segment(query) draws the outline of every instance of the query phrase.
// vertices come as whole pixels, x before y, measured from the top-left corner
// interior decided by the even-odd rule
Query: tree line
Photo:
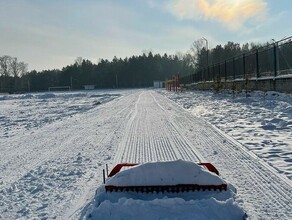
[[[273,40],[273,42],[267,42],[263,44],[247,43],[240,45],[239,43],[229,42],[224,45],[218,45],[210,50],[207,50],[207,44],[202,40],[195,41],[190,49],[191,57],[193,57],[193,64],[195,71],[193,75],[198,81],[202,80],[202,73],[211,72],[208,76],[204,75],[204,80],[213,80],[225,71],[226,76],[253,77],[260,77],[262,73],[265,76],[274,76],[275,72],[278,74],[286,74],[291,72],[292,58],[291,54],[292,48],[291,37],[289,37],[277,42]]]
[[[245,53],[249,53],[259,48],[263,47],[267,45],[271,45],[268,42],[264,44],[248,43],[247,43],[240,45],[240,43],[235,43],[231,41],[227,42],[224,46],[220,44],[213,48],[212,49],[208,49],[205,43],[201,38],[200,40],[194,41],[190,49],[189,54],[192,58],[192,64],[196,70],[200,69],[205,68],[209,65],[210,66],[214,64],[217,64],[226,60],[236,57]]]
[[[153,84],[153,80],[159,80],[163,81],[180,72],[192,71],[192,68],[185,68],[183,61],[178,58],[178,56],[165,54],[162,56],[158,54],[153,55],[151,52],[140,55],[122,59],[115,57],[110,61],[106,59],[101,59],[95,64],[89,60],[78,57],[73,64],[67,66],[59,70],[47,70],[39,72],[35,71],[31,71],[24,76],[25,79],[30,82],[30,91],[39,91],[46,90],[50,87],[61,86],[70,86],[74,90],[83,89],[85,85],[95,85],[95,88],[101,89],[102,88],[136,88],[151,87]]]
[[[0,57],[0,92],[12,92],[16,91],[21,87],[22,87],[21,83],[22,83],[21,77],[25,75],[27,72],[27,64],[18,60],[16,57],[13,57],[6,55]]]
[[[0,57],[0,92],[8,92],[47,91],[49,87],[69,86],[74,90],[83,89],[85,85],[95,85],[96,88],[132,88],[151,87],[154,80],[164,81],[179,73],[182,77],[193,74],[200,68],[204,68],[208,65],[214,64],[238,55],[242,53],[247,53],[263,45],[253,43],[240,45],[239,43],[229,42],[224,45],[218,45],[214,48],[208,51],[206,46],[202,40],[196,40],[191,46],[189,50],[185,53],[178,52],[174,55],[169,55],[165,53],[164,55],[154,54],[151,52],[145,52],[141,55],[123,58],[125,59],[114,57],[111,61],[106,59],[100,59],[97,63],[93,63],[89,60],[78,57],[74,63],[60,69],[45,70],[39,71],[34,70],[27,72],[27,64],[20,62],[15,58],[8,56],[4,56]]]

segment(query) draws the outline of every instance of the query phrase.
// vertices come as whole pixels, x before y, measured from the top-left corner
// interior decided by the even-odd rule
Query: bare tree
[[[12,92],[17,91],[18,87],[21,83],[20,76],[24,75],[27,71],[27,66],[28,65],[23,62],[18,62],[17,58],[6,55],[0,57],[0,91],[8,92]]]
[[[24,63],[25,62],[20,62],[19,65],[19,70],[20,76],[21,76],[25,75],[28,71],[28,64]]]
[[[5,55],[1,57],[0,58],[0,74],[1,76],[5,76],[6,77],[10,75],[10,66],[12,58],[13,57],[7,56],[9,55]]]
[[[203,46],[204,48],[204,43],[202,39],[201,39],[194,41],[192,44],[190,49],[188,53],[189,54],[188,56],[189,60],[191,63],[191,65],[195,67],[198,66],[198,60],[201,53]]]
[[[10,72],[12,75],[12,76],[16,78],[17,77],[21,76],[26,73],[27,69],[27,64],[26,64],[23,62],[19,62],[18,63],[17,58],[12,58],[10,61],[10,67],[9,65]]]
[[[77,57],[75,61],[75,63],[77,66],[81,66],[83,61],[83,58],[81,57]]]

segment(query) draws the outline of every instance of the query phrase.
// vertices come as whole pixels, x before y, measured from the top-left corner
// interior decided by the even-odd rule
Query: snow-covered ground
[[[41,127],[59,120],[62,120],[69,116],[79,113],[79,114],[97,106],[98,105],[109,101],[121,95],[113,92],[106,93],[86,92],[72,92],[62,93],[64,92],[56,93],[48,92],[46,93],[41,93],[17,95],[0,95],[1,106],[0,117],[0,124],[1,128],[0,138],[13,136],[26,131]]]
[[[222,93],[216,93],[209,91],[197,91],[181,93],[171,93],[163,91],[165,95],[196,116],[203,118],[231,136],[242,144],[258,156],[263,159],[278,171],[292,180],[292,95],[273,92],[254,92],[247,95],[244,93],[234,94],[226,92]]]
[[[30,219],[52,219],[56,218],[61,219],[67,209],[73,204],[79,207],[78,203],[90,199],[100,180],[100,168],[106,161],[111,159],[114,149],[111,150],[117,138],[115,130],[124,124],[124,119],[120,119],[114,113],[124,110],[117,105],[117,112],[112,110],[107,114],[106,105],[114,100],[118,101],[122,95],[129,94],[133,91],[112,91],[60,93],[43,93],[20,95],[0,95],[0,116],[1,120],[0,135],[0,219],[13,219],[17,218]],[[112,119],[116,122],[113,128]],[[93,193],[88,194],[91,189]]]
[[[102,170],[107,162],[110,168],[115,164],[121,162],[132,162],[143,163],[151,161],[164,161],[181,159],[194,162],[199,161],[212,162],[219,170],[223,178],[234,185],[238,189],[235,197],[235,207],[242,207],[250,219],[292,219],[291,187],[291,96],[277,95],[260,96],[260,92],[246,99],[239,95],[234,98],[227,94],[215,95],[211,93],[193,92],[175,94],[163,91],[143,90],[112,90],[104,91],[57,93],[44,93],[20,95],[0,95],[0,219],[70,219],[87,218],[88,206],[94,204],[95,191],[102,183]],[[157,207],[163,208],[169,218],[193,219],[193,211],[198,212],[207,207],[213,207],[215,211],[213,217],[216,218],[218,213],[223,213],[234,205],[231,200],[220,208],[214,199],[201,201],[192,200],[186,201],[180,198],[163,198],[144,202],[128,199],[122,199],[115,203],[104,202],[103,206],[109,209],[121,208],[137,210],[143,206],[146,213],[155,213]],[[134,216],[116,216],[116,218],[125,217],[135,219],[143,217],[133,210]],[[178,105],[164,96],[167,96],[178,103]],[[188,111],[183,110],[179,105],[184,106]],[[262,103],[256,100],[263,98]],[[240,125],[236,122],[240,118]]]

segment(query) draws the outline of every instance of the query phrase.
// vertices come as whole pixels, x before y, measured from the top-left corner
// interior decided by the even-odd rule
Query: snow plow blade
[[[105,184],[105,192],[128,192],[151,193],[178,193],[182,192],[203,191],[227,191],[227,184],[223,183],[219,184],[205,184],[191,183],[175,184],[171,185],[167,184],[158,185],[154,183],[155,184],[151,184],[139,185],[123,185]],[[135,163],[122,163],[116,165],[112,170],[108,176],[109,177],[113,177],[120,172],[123,167],[133,167],[139,165]],[[218,170],[210,163],[197,163],[197,165],[207,168],[210,172],[215,174],[219,176]],[[165,172],[172,172],[170,169]]]
[[[216,191],[217,190],[222,191],[222,190],[226,191],[227,189],[227,184],[215,185],[208,185],[188,184],[180,184],[178,185],[167,185],[159,186],[161,185],[155,186],[117,186],[107,185],[105,186],[106,192],[121,192],[119,191],[128,192],[133,192],[154,193],[167,192],[176,193],[182,192],[199,191],[212,190]]]

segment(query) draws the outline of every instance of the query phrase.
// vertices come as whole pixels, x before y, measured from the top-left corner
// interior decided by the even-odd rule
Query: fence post
[[[213,63],[213,71],[212,76],[212,80],[215,81],[215,65]]]
[[[273,46],[274,50],[274,77],[278,76],[277,75],[278,70],[277,57],[277,47],[275,42],[274,44],[274,48]]]
[[[256,78],[259,78],[260,77],[259,72],[260,72],[259,69],[259,57],[258,48],[256,51]]]
[[[210,74],[209,65],[208,63],[207,70],[208,77],[210,77]]]
[[[233,79],[234,81],[236,76],[235,75],[235,57],[233,57]]]
[[[225,69],[224,75],[225,77],[225,81],[227,81],[227,63],[225,59],[225,64],[223,65],[225,65],[224,69]]]
[[[245,53],[243,53],[243,78],[246,79],[246,71],[245,58]]]

